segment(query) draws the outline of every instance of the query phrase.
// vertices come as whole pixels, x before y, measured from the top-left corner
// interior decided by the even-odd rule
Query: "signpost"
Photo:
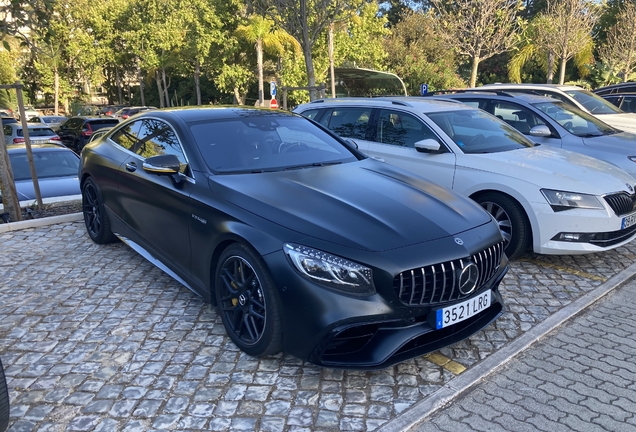
[[[420,94],[423,96],[427,94],[428,92],[428,84],[426,84],[422,83],[420,86]]]

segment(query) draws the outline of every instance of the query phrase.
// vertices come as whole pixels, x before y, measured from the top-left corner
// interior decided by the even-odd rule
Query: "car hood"
[[[616,128],[627,132],[636,133],[636,113],[618,113],[616,114],[608,114],[596,115],[597,118],[610,125]]]
[[[58,178],[47,178],[38,180],[39,186],[42,198],[48,198],[64,196],[79,195],[80,191],[79,181],[78,177],[60,177]],[[29,180],[15,181],[18,195],[20,201],[27,200],[36,199],[33,183],[29,178]]]
[[[634,185],[634,178],[626,172],[615,166],[603,161],[582,154],[551,147],[538,146],[531,148],[526,148],[509,151],[485,154],[470,154],[458,159],[458,165],[508,177],[520,179],[536,185],[540,188],[546,188],[599,195],[628,189],[626,184]]]
[[[607,135],[583,138],[583,142],[586,146],[608,151],[613,153],[622,154],[626,156],[636,156],[636,134],[626,132],[622,132],[611,135]]]
[[[209,177],[209,185],[216,194],[242,208],[275,223],[308,236],[349,247],[372,251],[392,249],[429,241],[457,234],[492,221],[489,215],[469,199],[392,166],[369,159],[361,161],[324,167],[315,167],[297,170],[253,174],[215,175]]]

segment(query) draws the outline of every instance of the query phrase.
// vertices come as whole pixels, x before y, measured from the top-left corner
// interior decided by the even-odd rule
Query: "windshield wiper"
[[[577,135],[580,137],[584,138],[597,137],[602,136],[605,134],[591,133],[586,133],[588,134]]]
[[[323,162],[319,163],[317,162],[310,164],[301,165],[286,167],[285,170],[291,170],[308,168],[315,167],[321,167],[325,166],[341,164],[343,162],[339,161],[336,161],[332,162]]]

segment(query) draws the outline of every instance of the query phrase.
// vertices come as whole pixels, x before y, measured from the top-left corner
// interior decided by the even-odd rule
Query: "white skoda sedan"
[[[342,137],[352,139],[362,151],[372,157],[407,169],[437,183],[469,196],[483,206],[496,221],[506,242],[506,253],[512,258],[519,256],[529,247],[540,254],[572,254],[597,252],[619,247],[636,237],[636,199],[634,178],[619,168],[597,159],[556,148],[535,145],[506,123],[483,111],[458,103],[431,99],[399,98],[353,98],[321,100],[299,106],[295,111],[318,122]]]

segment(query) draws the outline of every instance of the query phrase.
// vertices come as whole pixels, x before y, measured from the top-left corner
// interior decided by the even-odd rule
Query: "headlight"
[[[372,273],[371,269],[361,265],[337,256],[301,245],[293,244],[285,244],[284,249],[287,254],[298,271],[307,277],[331,287],[348,293],[369,295],[375,293],[375,289],[372,281]]]
[[[601,201],[596,196],[592,195],[561,191],[554,190],[542,189],[541,191],[544,196],[555,212],[562,211],[574,208],[595,209],[605,209]]]

